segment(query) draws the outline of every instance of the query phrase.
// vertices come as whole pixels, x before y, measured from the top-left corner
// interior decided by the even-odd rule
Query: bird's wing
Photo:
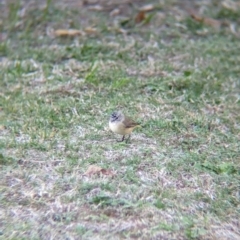
[[[127,117],[126,116],[123,122],[126,128],[131,128],[139,126],[140,124]]]

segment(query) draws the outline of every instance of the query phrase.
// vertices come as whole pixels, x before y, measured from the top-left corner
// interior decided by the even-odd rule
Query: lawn
[[[2,0],[0,4],[0,176],[0,239],[199,239],[240,240],[240,26],[240,2],[231,0],[213,1],[162,0],[142,1],[137,0],[61,1],[12,1]],[[116,142],[122,137],[111,132],[108,127],[109,116],[117,108],[143,125],[133,132],[130,143]]]

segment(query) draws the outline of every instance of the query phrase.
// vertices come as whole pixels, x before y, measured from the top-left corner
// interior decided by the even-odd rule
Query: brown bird
[[[129,141],[131,134],[131,132],[137,127],[141,125],[130,118],[126,116],[120,111],[116,111],[112,113],[109,120],[109,128],[115,133],[117,133],[124,136],[122,138],[119,142],[125,141],[124,140],[126,135],[129,135],[125,142],[127,142]]]

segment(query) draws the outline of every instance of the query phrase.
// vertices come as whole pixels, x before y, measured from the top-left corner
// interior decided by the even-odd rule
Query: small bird
[[[110,128],[112,132],[117,133],[124,136],[122,138],[119,142],[125,141],[124,140],[126,135],[130,135],[129,136],[126,140],[127,143],[130,138],[131,132],[137,127],[141,125],[128,117],[124,115],[121,111],[114,111],[111,115],[109,121],[109,128]]]

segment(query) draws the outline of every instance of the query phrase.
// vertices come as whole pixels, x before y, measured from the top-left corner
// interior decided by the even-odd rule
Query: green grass
[[[181,7],[177,3],[153,1],[157,9],[147,15],[148,24],[133,24],[138,4],[134,5],[122,16],[109,17],[109,9],[104,13],[89,10],[86,5],[78,9],[72,5],[67,8],[61,2],[57,4],[49,0],[45,6],[29,5],[23,12],[24,1],[1,5],[0,25],[3,39],[0,44],[0,177],[0,239],[48,239],[52,238],[95,239],[238,239],[240,235],[238,227],[240,191],[240,109],[239,52],[240,44],[238,35],[230,31],[230,27],[223,24],[219,31],[190,18],[185,8],[182,15],[175,10]],[[121,138],[108,130],[109,116],[114,109],[121,109],[143,125],[133,132],[130,143],[120,143],[115,140]],[[238,13],[210,2],[206,7],[204,15],[220,20],[227,20],[234,24],[238,21]],[[95,26],[99,34],[62,38],[55,37],[51,34],[57,29],[74,28],[82,30],[90,26]],[[91,164],[113,171],[114,175],[95,174],[91,175],[85,174]],[[127,26],[120,26],[124,16],[131,24]],[[115,27],[124,28],[127,33],[122,33]],[[113,25],[113,18],[118,25]]]

